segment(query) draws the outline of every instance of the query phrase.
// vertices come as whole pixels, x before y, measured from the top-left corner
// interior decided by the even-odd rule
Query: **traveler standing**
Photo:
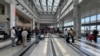
[[[68,34],[67,42],[69,43],[71,37],[72,40],[72,44],[73,43],[75,42],[74,38],[76,35],[76,33],[71,27],[70,30]]]
[[[22,37],[21,32],[22,34],[22,30],[23,29],[19,28],[17,30],[17,35],[18,39],[16,43],[18,46],[21,42],[22,44]]]
[[[39,43],[39,30],[36,26],[35,30],[36,40],[36,44]]]
[[[31,28],[28,28],[27,31],[28,31],[27,40],[29,43],[31,40]]]
[[[23,47],[26,47],[27,43],[27,37],[28,33],[26,29],[23,29],[22,34],[22,35]]]
[[[15,31],[15,27],[12,27],[11,32],[11,37],[12,43],[12,47],[15,47],[16,44],[15,43],[16,32]]]
[[[93,30],[94,42],[97,43],[97,40],[98,30]]]
[[[86,38],[88,41],[88,36],[90,33],[89,29],[87,27],[85,33],[86,31]]]
[[[68,34],[68,30],[66,28],[64,31],[64,36],[65,40],[67,40]]]

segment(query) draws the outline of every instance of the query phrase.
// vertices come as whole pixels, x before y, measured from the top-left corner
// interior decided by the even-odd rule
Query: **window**
[[[64,26],[67,26],[67,23],[64,23]]]
[[[72,27],[74,25],[74,21],[72,21]]]
[[[81,24],[84,24],[85,23],[85,19],[83,17],[81,20]]]
[[[5,10],[3,5],[0,5],[0,15],[4,15],[5,11],[3,10]]]
[[[100,25],[97,25],[97,29],[99,32],[98,36],[99,34],[100,36]]]
[[[92,34],[93,30],[96,29],[96,25],[92,25],[94,26],[90,26],[90,34]]]
[[[100,25],[97,25],[97,30],[100,31]]]
[[[90,30],[93,31],[95,28],[96,30],[96,25],[92,25],[94,26],[90,26]]]
[[[100,22],[100,14],[98,14],[97,17],[97,21]]]
[[[59,24],[57,24],[57,27],[59,27]]]
[[[90,18],[88,17],[85,18],[85,23],[90,23]]]
[[[85,29],[83,30],[86,31],[87,29],[90,30],[90,26],[84,26]]]
[[[94,16],[91,16],[91,23],[97,22],[96,21],[96,15],[92,15]]]
[[[85,28],[83,27],[85,26],[81,26],[81,33],[84,33]]]
[[[85,26],[85,30],[88,29],[90,30],[90,26]]]

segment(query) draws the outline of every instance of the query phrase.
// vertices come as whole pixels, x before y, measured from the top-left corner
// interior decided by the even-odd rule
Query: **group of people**
[[[76,33],[74,29],[70,28],[70,30],[67,30],[67,27],[64,31],[64,36],[66,40],[66,42],[70,43],[70,39],[72,39],[72,43],[74,43],[75,42],[74,37],[76,37]],[[92,41],[93,40],[96,44],[97,42],[97,40],[98,30],[94,29],[91,34],[90,34],[89,30],[86,30],[86,39],[90,41]]]
[[[11,35],[10,33],[12,42],[12,47],[15,47],[17,45],[23,44],[23,47],[26,47],[27,45],[27,41],[29,40],[30,42],[30,36],[31,34],[30,29],[20,27],[16,29],[16,27],[12,27],[11,32],[10,30]],[[16,38],[17,36],[17,40],[16,42]]]
[[[94,29],[90,35],[90,32],[87,28],[86,30],[86,39],[90,41],[94,40],[93,41],[96,43],[97,43],[97,36],[99,32],[97,31],[99,30]]]
[[[70,39],[72,39],[72,43],[76,42],[75,41],[74,38],[76,35],[76,33],[74,29],[70,28],[70,30],[67,30],[67,27],[64,31],[65,38],[67,43],[70,43]]]

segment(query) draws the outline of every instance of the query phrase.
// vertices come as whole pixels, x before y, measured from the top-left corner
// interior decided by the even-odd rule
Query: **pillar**
[[[37,23],[37,28],[40,29],[40,23]]]
[[[73,15],[74,27],[75,32],[76,30],[77,37],[81,37],[81,19],[79,11],[80,13],[80,9],[78,5],[79,0],[73,0],[74,6],[73,11]]]
[[[57,23],[55,23],[54,27],[55,25],[55,29],[57,29]]]
[[[59,24],[60,28],[60,30],[63,30],[64,24],[64,20],[60,20]]]
[[[15,17],[16,11],[15,4],[15,0],[10,0],[10,29],[13,27],[15,27]]]
[[[33,18],[32,25],[33,29],[35,29],[35,20]]]

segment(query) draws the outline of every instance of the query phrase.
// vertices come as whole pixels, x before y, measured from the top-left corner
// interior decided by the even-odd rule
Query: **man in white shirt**
[[[64,35],[65,41],[67,39],[68,35],[68,30],[66,28],[64,31]]]
[[[13,48],[16,44],[15,41],[16,34],[15,29],[15,27],[12,27],[11,31],[11,35],[12,45]]]

